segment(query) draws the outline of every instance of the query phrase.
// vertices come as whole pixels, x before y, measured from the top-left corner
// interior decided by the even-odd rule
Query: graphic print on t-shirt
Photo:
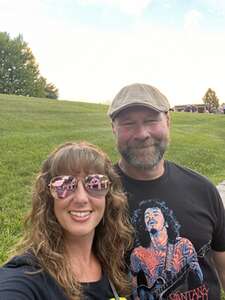
[[[173,300],[174,299],[200,299],[204,300],[208,298],[208,289],[203,283],[204,280],[202,271],[199,265],[197,254],[191,241],[185,238],[180,236],[179,232],[180,226],[175,217],[172,210],[167,207],[164,202],[156,199],[151,199],[140,202],[138,209],[134,211],[132,222],[136,230],[135,247],[131,253],[130,259],[134,299],[148,300],[165,299]]]

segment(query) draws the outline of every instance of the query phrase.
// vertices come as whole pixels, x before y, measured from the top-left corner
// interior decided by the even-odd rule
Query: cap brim
[[[128,104],[127,104],[117,109],[112,112],[109,112],[108,114],[111,119],[113,119],[120,113],[124,110],[128,109],[128,108],[137,106],[144,107],[154,110],[158,112],[165,112],[168,110],[161,110],[147,103],[133,102]]]

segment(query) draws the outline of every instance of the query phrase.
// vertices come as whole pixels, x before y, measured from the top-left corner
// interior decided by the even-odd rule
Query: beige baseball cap
[[[170,107],[169,101],[159,90],[152,86],[146,84],[136,83],[123,87],[115,97],[112,102],[108,110],[108,116],[113,120],[117,114],[123,110],[129,107],[136,106],[144,106],[155,110],[161,112],[165,112],[169,111]]]

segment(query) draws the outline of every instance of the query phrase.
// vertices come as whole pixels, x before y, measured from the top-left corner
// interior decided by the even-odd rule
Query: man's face
[[[152,230],[152,233],[156,231],[160,231],[162,230],[164,226],[165,220],[160,208],[154,207],[152,208],[147,208],[144,213],[144,219],[146,227],[146,228],[150,233]]]
[[[125,161],[129,164],[138,169],[145,170],[151,170],[159,163],[162,158],[169,142],[169,118],[168,114],[158,112],[148,108],[137,106],[135,106],[124,110],[120,113],[118,115],[113,122],[113,131],[116,137],[118,150]]]

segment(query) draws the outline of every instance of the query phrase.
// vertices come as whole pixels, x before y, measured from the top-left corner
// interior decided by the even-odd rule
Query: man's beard
[[[168,145],[168,138],[163,138],[165,139],[157,140],[155,139],[150,141],[146,141],[136,142],[136,145],[129,146],[128,144],[126,148],[121,148],[118,144],[118,149],[121,155],[126,162],[132,166],[138,169],[143,170],[151,170],[160,162],[163,157]]]

